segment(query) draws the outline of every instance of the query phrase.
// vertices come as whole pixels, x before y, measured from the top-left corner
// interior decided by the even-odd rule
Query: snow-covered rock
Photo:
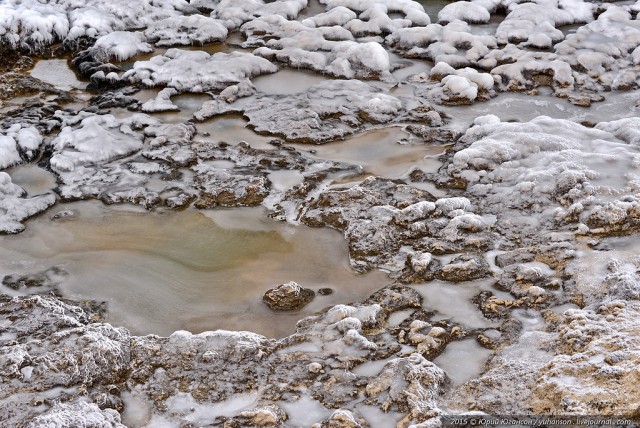
[[[153,51],[153,47],[148,43],[146,38],[142,32],[115,31],[106,35],[99,37],[91,50],[95,58],[99,58],[105,62],[112,60],[123,61],[143,53],[149,53]]]
[[[496,30],[496,37],[500,44],[525,42],[525,44],[541,48],[550,48],[552,43],[556,43],[564,39],[563,33],[557,27],[572,24],[589,22],[594,19],[595,4],[578,0],[545,0],[539,2],[513,3],[509,4],[509,13]]]
[[[51,159],[51,165],[54,170],[61,172],[71,172],[79,166],[100,164],[134,153],[142,148],[142,135],[134,129],[139,122],[152,123],[154,120],[145,115],[140,115],[124,120],[120,120],[111,115],[94,115],[83,119],[78,126],[65,126],[60,133],[51,143],[54,153]]]
[[[0,169],[4,169],[13,165],[17,164],[21,162],[21,158],[19,153],[17,149],[17,144],[14,138],[9,136],[0,136]]]
[[[144,32],[144,35],[157,46],[193,45],[197,44],[201,45],[207,43],[224,41],[227,35],[228,31],[221,21],[199,15],[191,15],[187,16],[171,17],[150,24]]]
[[[599,129],[593,129],[565,120],[538,117],[525,124],[504,123],[493,120],[483,121],[468,130],[465,138],[471,144],[455,154],[448,168],[448,175],[468,181],[467,191],[481,198],[485,208],[511,222],[520,215],[522,220],[539,230],[547,222],[585,222],[595,228],[617,228],[634,227],[632,219],[637,206],[633,193],[636,186],[638,147],[606,131],[620,129],[621,123],[601,124]],[[630,171],[625,177],[617,175],[620,170]]]
[[[328,27],[336,25],[341,26],[354,19],[358,16],[355,12],[348,8],[343,6],[338,6],[326,12],[316,15],[303,20],[301,24],[311,27]]]
[[[437,63],[443,61],[456,68],[475,65],[488,54],[498,46],[495,37],[491,35],[480,35],[472,34],[467,23],[460,21],[454,21],[446,25],[432,24],[422,27],[413,27],[396,30],[385,39],[390,46],[400,50],[406,57],[427,58]]]
[[[163,2],[145,0],[133,2],[125,0],[89,0],[82,3],[72,0],[62,0],[52,3],[42,3],[36,0],[6,0],[0,7],[0,37],[13,46],[27,45],[38,48],[60,41],[74,41],[81,37],[96,38],[117,31],[139,29],[159,20],[193,10],[185,0],[174,0]]]
[[[438,14],[438,22],[445,24],[457,20],[464,21],[470,23],[487,23],[490,19],[490,12],[482,5],[475,2],[467,1],[456,1],[445,6]]]
[[[135,63],[134,67],[123,75],[121,79],[136,83],[138,82],[150,87],[161,86],[169,87],[181,92],[202,92],[225,89],[230,84],[242,82],[261,74],[273,73],[277,71],[277,67],[267,60],[246,52],[218,53],[211,55],[203,51],[191,51],[176,49],[169,49],[164,55],[154,57],[148,61],[139,61]]]
[[[308,4],[308,0],[279,0],[266,2],[262,0],[198,0],[192,5],[201,8],[213,9],[211,13],[211,18],[216,18],[223,22],[228,29],[238,29],[243,24],[256,18],[277,15],[287,19],[295,19],[298,15]]]
[[[350,32],[338,26],[317,28],[308,26],[296,21],[288,21],[284,18],[279,16],[270,16],[252,21],[243,26],[242,30],[248,36],[244,46],[260,46],[253,53],[265,58],[286,63],[292,67],[301,68],[306,68],[339,77],[348,78],[384,78],[389,79],[391,66],[388,53],[379,43],[374,41],[359,43],[355,42]],[[269,38],[265,47],[264,38]]]
[[[170,98],[173,96],[178,94],[177,90],[173,88],[165,88],[158,92],[157,96],[153,99],[148,100],[143,104],[141,108],[143,112],[148,113],[158,112],[173,111],[180,111],[179,107],[172,102]]]
[[[51,194],[41,195],[33,197],[26,197],[26,192],[21,188],[13,183],[10,176],[4,172],[0,172],[0,233],[17,233],[24,230],[24,226],[21,222],[28,218],[41,212],[53,205],[56,201],[55,195]]]

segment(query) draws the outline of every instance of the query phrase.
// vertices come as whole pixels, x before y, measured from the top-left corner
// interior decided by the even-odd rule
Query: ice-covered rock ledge
[[[0,234],[13,233],[17,233],[23,231],[25,227],[22,222],[28,218],[46,210],[56,203],[56,197],[53,193],[31,197],[27,197],[26,192],[21,188],[13,183],[10,176],[4,172],[0,172]],[[2,141],[0,138],[0,145]]]
[[[0,353],[1,371],[0,402],[3,408],[0,421],[10,426],[81,426],[120,427],[124,425],[177,426],[187,423],[200,425],[226,422],[230,426],[276,426],[328,424],[333,420],[355,420],[367,426],[366,419],[380,411],[389,412],[403,426],[420,426],[441,414],[436,402],[446,384],[445,373],[424,357],[437,355],[452,335],[451,326],[443,322],[439,328],[426,322],[411,327],[412,344],[425,343],[416,347],[398,344],[404,335],[401,328],[388,326],[388,317],[394,312],[420,307],[420,296],[413,290],[396,285],[379,292],[362,304],[335,306],[319,316],[300,321],[296,334],[277,341],[253,333],[220,331],[197,334],[177,332],[168,337],[133,337],[125,329],[90,322],[89,315],[77,307],[51,296],[0,297],[0,312],[6,317],[0,328]],[[356,366],[375,360],[374,369],[356,370]]]

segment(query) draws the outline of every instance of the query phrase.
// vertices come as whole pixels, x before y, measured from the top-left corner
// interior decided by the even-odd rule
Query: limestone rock
[[[268,305],[270,309],[277,311],[293,311],[298,310],[305,306],[315,297],[315,291],[303,287],[292,281],[288,283],[280,285],[267,291],[263,297],[263,301]]]

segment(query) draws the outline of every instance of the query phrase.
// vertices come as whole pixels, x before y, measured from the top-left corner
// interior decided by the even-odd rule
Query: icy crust
[[[92,77],[95,85],[114,85],[122,82],[115,66],[103,63],[111,59],[123,60],[151,50],[150,44],[161,46],[193,45],[224,41],[229,31],[240,30],[246,38],[243,48],[255,48],[254,55],[299,68],[305,68],[336,77],[394,81],[391,72],[401,65],[392,61],[388,49],[410,58],[425,58],[460,69],[470,67],[494,77],[495,84],[491,89],[502,91],[528,91],[543,86],[551,86],[556,95],[585,106],[602,99],[601,91],[637,89],[640,57],[637,12],[634,7],[592,3],[579,0],[548,0],[533,2],[517,2],[494,0],[462,1],[449,4],[440,11],[437,23],[433,23],[420,4],[407,0],[334,0],[323,2],[325,12],[296,21],[301,11],[308,7],[308,0],[294,0],[265,2],[261,0],[204,0],[191,4],[178,0],[172,2],[110,3],[94,0],[79,9],[68,0],[50,5],[12,0],[4,5],[4,20],[0,22],[0,35],[12,46],[41,47],[59,41],[98,40],[89,51],[98,62],[79,71]],[[273,65],[251,61],[241,76],[229,76],[229,71],[192,53],[173,58],[157,59],[123,75],[126,81],[150,85],[165,85],[175,76],[185,74],[191,77],[171,85],[184,92],[190,87],[197,91],[217,90],[224,79],[233,82],[273,70]],[[448,103],[469,103],[487,98],[474,96],[473,85],[454,75],[437,87],[450,95]],[[508,12],[493,34],[481,34],[473,28],[477,23],[485,23],[497,12]],[[586,24],[565,38],[562,26]],[[219,57],[222,62],[233,62],[231,57]],[[74,43],[65,43],[66,48],[73,50]]]
[[[526,326],[527,319],[520,316],[524,332],[515,343],[502,349],[487,363],[488,369],[482,376],[469,382],[447,398],[448,404],[456,408],[461,405],[496,414],[544,414],[550,412],[566,415],[598,414],[604,416],[635,416],[638,411],[638,393],[635,387],[638,361],[640,357],[638,350],[639,315],[640,309],[637,292],[640,288],[640,282],[634,268],[633,274],[623,262],[613,261],[604,277],[598,274],[597,279],[606,281],[599,295],[585,295],[591,304],[583,309],[569,309],[560,314],[550,311],[543,312],[546,328],[541,327],[542,322],[532,329]],[[580,287],[585,278],[578,278],[575,284]],[[627,292],[631,289],[636,291],[635,295]],[[584,287],[581,292],[590,293]]]
[[[454,21],[445,25],[437,24],[432,24],[425,26],[400,29],[386,37],[386,43],[406,56],[413,58],[427,58],[437,63],[442,61],[454,67],[479,66],[482,59],[498,47],[495,37],[491,35],[481,35],[471,34],[469,25],[465,22],[459,21]]]
[[[511,297],[497,296],[495,291],[480,293],[474,300],[487,317],[510,317],[500,329],[513,335],[510,344],[503,343],[487,363],[485,372],[447,395],[445,406],[454,411],[476,410],[496,414],[572,414],[637,415],[637,393],[631,390],[636,376],[639,284],[638,263],[633,237],[637,232],[637,119],[599,123],[593,129],[571,122],[543,117],[517,124],[500,122],[495,116],[478,117],[454,149],[449,164],[441,169],[441,183],[452,188],[463,188],[474,211],[486,217],[490,212],[496,216],[491,230],[506,239],[497,245],[501,251],[495,258],[496,289],[510,292]],[[544,309],[565,304],[574,309]],[[629,234],[630,238],[604,238],[609,236]],[[421,258],[411,265],[421,267]]]
[[[125,424],[179,426],[188,423],[200,425],[223,423],[245,426],[297,426],[301,423],[317,426],[368,426],[370,415],[362,406],[392,413],[401,426],[436,422],[441,412],[436,403],[447,382],[445,373],[426,358],[434,348],[419,350],[410,345],[399,346],[406,332],[388,326],[386,320],[391,313],[420,306],[420,298],[415,291],[397,286],[378,293],[365,303],[356,305],[338,305],[317,316],[300,321],[296,334],[277,341],[253,333],[220,331],[197,334],[179,331],[168,337],[132,337],[123,329],[90,322],[88,314],[78,307],[49,296],[1,297],[0,310],[10,319],[0,327],[0,358],[2,362],[0,400],[5,410],[0,417],[3,424],[33,426],[60,426],[121,427]],[[411,327],[412,334],[439,344],[440,352],[451,336],[451,326],[436,327],[426,322]],[[379,369],[362,373],[354,368],[367,361],[376,361]],[[334,425],[351,419],[359,425]]]
[[[51,143],[54,153],[50,162],[52,169],[57,172],[71,172],[82,166],[100,164],[134,153],[142,148],[142,135],[134,129],[157,122],[157,120],[142,114],[132,116],[125,120],[116,119],[113,115],[91,115],[83,119],[75,126],[63,122],[61,132]],[[80,119],[80,117],[72,117],[69,121],[74,122]]]
[[[324,24],[326,26],[341,25],[356,37],[387,34],[397,29],[415,25],[422,26],[431,23],[430,18],[419,3],[408,0],[321,0],[321,3],[325,4],[328,12],[320,17],[321,21],[313,22],[316,26]],[[392,13],[398,13],[405,16],[394,19],[388,16]],[[345,15],[345,8],[357,13],[357,17],[350,14]],[[336,22],[334,17],[340,16],[340,20]],[[312,22],[307,20],[306,25]],[[346,20],[347,16],[352,19]],[[340,10],[339,14],[335,9]]]
[[[38,48],[60,41],[73,41],[83,37],[96,38],[113,32],[140,28],[165,18],[182,14],[193,9],[187,2],[182,0],[161,1],[147,0],[133,2],[125,0],[110,1],[90,0],[80,5],[71,0],[62,0],[55,2],[44,3],[34,0],[23,1],[7,0],[0,7],[0,38],[11,46],[20,47],[28,46]]]
[[[224,89],[232,84],[244,82],[253,77],[263,74],[274,73],[279,69],[269,61],[249,53],[241,52],[209,54],[203,51],[190,51],[178,49],[169,49],[164,55],[154,57],[148,61],[139,61],[135,63],[134,67],[122,75],[122,80],[142,84],[149,87],[163,86],[173,88],[180,92],[203,92]]]
[[[244,142],[235,146],[195,139],[196,129],[193,124],[166,124],[146,114],[136,113],[122,120],[110,115],[83,113],[76,115],[59,112],[56,117],[60,121],[61,131],[49,144],[52,153],[50,165],[61,181],[57,191],[66,200],[97,198],[108,204],[128,202],[151,208],[162,205],[172,208],[184,208],[193,203],[199,208],[210,208],[218,206],[259,206],[268,195],[276,196],[283,192],[272,188],[268,177],[271,172],[283,169],[299,170],[313,182],[319,181],[314,175],[319,171],[353,171],[355,166],[320,160],[312,160],[296,151],[275,147],[270,150],[255,150]],[[216,161],[231,163],[232,167],[216,165]]]
[[[254,0],[196,0],[192,5],[199,8],[207,10],[212,9],[211,16],[223,22],[226,27],[230,30],[237,29],[243,24],[256,18],[275,15],[281,16],[289,20],[295,19],[298,15],[308,4],[308,0],[278,0],[274,1]]]
[[[638,73],[640,69],[640,50],[636,49],[640,41],[640,21],[632,18],[629,12],[620,7],[611,6],[594,21],[578,29],[575,34],[567,36],[566,40],[554,47],[556,53],[564,58],[575,70],[580,72],[578,80],[581,85],[595,90],[634,89],[638,87]]]
[[[13,233],[17,233],[23,231],[25,227],[22,222],[28,218],[46,210],[56,202],[56,197],[52,194],[41,195],[32,197],[27,197],[25,191],[20,187],[12,183],[11,177],[6,172],[0,172],[0,234]]]
[[[404,281],[422,282],[436,278],[457,282],[486,277],[491,275],[485,262],[473,255],[490,247],[493,236],[490,231],[491,220],[474,214],[470,201],[465,198],[435,198],[429,193],[408,185],[378,178],[371,177],[364,180],[362,184],[343,190],[328,190],[307,201],[303,201],[300,208],[302,222],[311,226],[329,226],[343,231],[349,243],[351,263],[356,270],[365,271],[375,267],[383,267],[401,275]],[[442,263],[436,255],[469,253]]]
[[[116,31],[100,37],[96,41],[91,51],[95,58],[99,58],[105,62],[112,60],[123,61],[143,53],[149,53],[153,51],[153,47],[147,42],[147,39],[143,33],[139,32]]]
[[[607,233],[637,230],[635,218],[638,162],[638,147],[614,136],[626,122],[601,123],[595,130],[570,121],[540,117],[525,123],[502,123],[495,115],[476,118],[476,125],[468,130],[462,139],[469,146],[455,153],[447,169],[448,177],[465,182],[467,193],[482,200],[483,211],[495,213],[499,218],[539,230],[543,227],[553,228],[566,224],[579,233]],[[618,171],[630,171],[622,177]]]
[[[530,46],[538,48],[549,48],[554,44],[564,39],[564,34],[557,28],[562,26],[579,23],[586,23],[593,20],[597,5],[579,0],[546,0],[538,2],[514,3],[509,4],[509,12],[505,20],[501,23],[496,31],[496,37],[500,44],[524,42],[524,46]]]
[[[102,427],[120,427],[120,415],[112,408],[117,405],[117,400],[111,403],[109,389],[123,380],[128,369],[130,338],[126,330],[100,324],[90,325],[87,315],[78,307],[65,304],[55,298],[35,296],[9,300],[4,296],[0,305],[3,314],[13,314],[8,322],[3,323],[0,357],[2,364],[0,395],[4,410],[0,419],[6,425],[42,426],[47,422],[53,426],[68,426],[85,423],[89,426]],[[89,390],[99,404],[91,402]]]
[[[221,21],[199,15],[172,17],[150,24],[144,32],[144,35],[157,46],[165,46],[203,44],[207,43],[225,41],[228,31]]]
[[[564,351],[540,369],[541,381],[533,390],[532,404],[536,409],[555,408],[560,409],[568,414],[638,415],[640,395],[635,385],[637,381],[637,368],[640,361],[639,343],[640,333],[640,304],[637,299],[632,301],[612,300],[594,310],[570,310],[565,312],[558,328],[559,334],[555,345]]]
[[[310,69],[337,77],[354,78],[389,78],[391,65],[387,51],[376,41],[357,43],[351,33],[340,26],[313,28],[296,21],[289,21],[277,14],[254,20],[240,27],[248,39],[242,46],[259,47],[253,52],[268,59],[283,62],[293,67]]]
[[[589,15],[588,10],[582,17],[578,16],[574,17],[574,22],[590,22],[565,38],[560,32],[536,35],[531,35],[526,43],[534,47],[549,48],[553,46],[555,53],[531,53],[519,52],[511,45],[507,45],[502,54],[493,53],[484,59],[485,66],[492,66],[491,61],[505,62],[510,59],[511,64],[503,64],[493,69],[491,73],[500,76],[506,88],[522,88],[534,86],[527,74],[541,74],[550,76],[558,87],[584,90],[597,93],[604,90],[625,90],[638,88],[638,65],[633,52],[637,45],[639,30],[638,21],[633,19],[629,12],[620,7],[610,6],[606,11],[598,16],[597,20],[587,19]],[[512,41],[500,28],[512,20],[506,19],[495,34],[499,42],[506,39]],[[523,27],[514,22],[514,27],[522,29]]]
[[[120,415],[114,409],[102,409],[94,403],[88,403],[84,401],[80,401],[70,404],[57,404],[45,414],[37,416],[27,422],[25,426],[29,428],[46,427],[54,427],[81,426],[89,428],[126,428],[126,426],[120,423]]]
[[[352,134],[372,124],[381,124],[396,121],[407,115],[407,110],[419,106],[415,101],[394,97],[364,82],[356,80],[332,80],[315,85],[302,94],[283,96],[274,96],[258,95],[233,102],[227,103],[220,99],[204,103],[201,109],[193,115],[198,121],[226,113],[242,113],[249,121],[249,125],[257,132],[284,138],[290,142],[304,142],[323,143]]]
[[[485,100],[492,96],[495,96],[494,87],[494,77],[487,73],[483,73],[469,67],[456,70],[445,62],[438,62],[431,70],[429,74],[423,72],[408,78],[409,83],[419,86],[416,95],[425,96],[439,103],[449,105],[461,105],[470,104],[477,100]],[[433,82],[440,82],[440,85],[433,85]]]

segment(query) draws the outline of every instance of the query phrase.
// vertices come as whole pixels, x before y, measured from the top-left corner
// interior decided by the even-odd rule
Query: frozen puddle
[[[452,381],[455,386],[460,385],[480,375],[484,371],[485,363],[493,352],[480,346],[475,339],[465,339],[465,340],[449,343],[444,352],[433,361],[438,366],[444,370]]]
[[[470,328],[482,328],[495,327],[499,323],[487,319],[471,300],[483,290],[489,290],[500,298],[511,298],[510,294],[502,292],[491,287],[493,280],[480,280],[454,284],[436,280],[425,284],[412,285],[413,288],[420,293],[424,300],[423,307],[428,310],[437,312],[434,320],[449,319],[454,322]]]
[[[180,393],[166,400],[174,415],[179,415],[193,426],[208,426],[219,417],[230,417],[244,410],[248,410],[258,402],[259,393],[252,393],[238,394],[222,402],[213,404],[201,404],[188,393]],[[161,416],[152,414],[151,403],[139,397],[134,393],[124,392],[122,398],[126,405],[122,415],[122,422],[131,428],[144,427],[178,427],[175,423]]]
[[[31,76],[54,86],[59,89],[67,91],[73,89],[83,89],[87,87],[87,83],[82,82],[78,80],[75,74],[69,67],[66,60],[60,59],[51,59],[49,60],[41,60],[37,62],[34,68],[30,72]]]
[[[150,213],[127,207],[108,207],[93,201],[59,205],[58,210],[72,210],[77,214],[57,221],[44,216],[30,221],[27,230],[19,235],[0,237],[0,274],[36,272],[56,265],[69,273],[60,289],[65,298],[107,300],[109,307],[109,322],[127,327],[136,335],[152,334],[165,335],[181,329],[196,333],[214,329],[248,330],[273,337],[281,337],[293,332],[297,320],[331,305],[361,300],[388,282],[382,271],[360,276],[350,269],[347,245],[338,232],[327,229],[314,229],[277,223],[266,218],[261,209],[237,209],[204,213],[196,211]],[[331,287],[335,292],[327,296],[319,295],[299,313],[272,313],[261,300],[265,290],[287,281],[295,281],[305,287],[317,290],[324,287]]]
[[[55,188],[57,184],[55,175],[48,171],[32,164],[24,164],[10,168],[5,171],[11,176],[12,182],[25,190],[29,196],[34,196],[44,194],[50,192]]]

